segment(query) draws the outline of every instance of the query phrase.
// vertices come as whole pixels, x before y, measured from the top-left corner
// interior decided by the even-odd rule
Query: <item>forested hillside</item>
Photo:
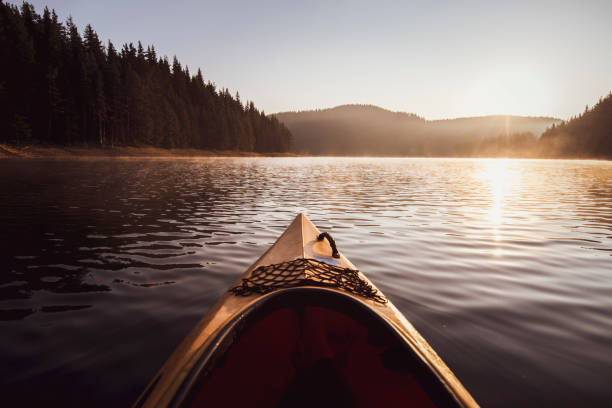
[[[542,154],[550,156],[612,158],[612,91],[608,96],[602,99],[590,110],[587,106],[584,112],[580,115],[551,128],[542,134],[540,141]]]
[[[562,122],[558,119],[546,117],[492,116],[463,118],[444,120],[427,120],[414,114],[399,112],[392,112],[373,105],[344,105],[329,109],[311,111],[278,113],[274,115],[291,130],[294,140],[293,149],[298,153],[344,155],[417,156],[491,156],[504,155],[510,150],[522,148],[520,155],[526,152],[525,147],[533,148],[538,136],[550,125]]]
[[[334,108],[310,111],[278,113],[274,115],[291,130],[293,137],[292,149],[299,153],[313,154],[362,155],[383,155],[393,152],[398,155],[416,155],[421,153],[422,140],[420,136],[425,123],[424,119],[412,114],[391,112],[372,105],[345,105]]]
[[[128,145],[146,145],[169,148],[180,147],[266,152],[287,151],[292,134],[276,118],[268,117],[250,102],[243,105],[238,95],[232,96],[227,89],[218,90],[210,81],[205,81],[199,68],[194,76],[176,58],[170,63],[166,57],[159,57],[153,46],[126,44],[118,51],[110,41],[105,46],[89,24],[81,35],[71,19],[64,24],[58,21],[56,13],[45,8],[42,16],[37,14],[31,4],[24,3],[20,8],[0,1],[0,141],[18,144],[33,143],[99,146]]]

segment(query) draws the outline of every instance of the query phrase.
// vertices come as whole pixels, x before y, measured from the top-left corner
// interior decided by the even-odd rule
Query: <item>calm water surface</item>
[[[39,401],[64,406],[129,406],[184,336],[237,276],[277,238],[298,212],[305,212],[320,228],[332,232],[340,248],[407,316],[484,407],[612,406],[612,162],[429,159],[227,158],[223,159],[51,161],[0,161],[0,386],[5,397],[26,405]]]

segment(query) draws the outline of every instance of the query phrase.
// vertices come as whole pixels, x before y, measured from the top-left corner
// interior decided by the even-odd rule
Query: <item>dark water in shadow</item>
[[[6,401],[71,406],[129,406],[179,342],[235,278],[269,246],[299,212],[305,212],[319,228],[331,231],[341,249],[408,317],[483,406],[612,406],[612,162],[491,160],[280,158],[183,160],[0,161],[0,387]]]

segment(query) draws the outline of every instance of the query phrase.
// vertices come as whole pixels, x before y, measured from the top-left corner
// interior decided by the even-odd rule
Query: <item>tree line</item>
[[[460,143],[455,146],[453,153],[454,156],[463,157],[505,157],[514,158],[539,157],[540,154],[538,146],[538,137],[531,132],[516,132],[508,134],[501,134],[497,136],[488,137],[478,140]]]
[[[209,81],[205,81],[199,68],[195,76],[174,57],[171,64],[166,56],[159,58],[153,46],[126,44],[118,51],[110,40],[105,46],[92,27],[87,25],[82,35],[70,17],[65,24],[59,21],[55,12],[45,8],[41,17],[27,1],[19,7],[0,1],[0,141],[18,144],[39,143],[61,145],[112,146],[119,145],[143,145],[170,148],[191,148],[269,152],[288,151],[292,134],[281,122],[257,109],[252,101],[243,104],[238,93],[233,97],[227,88],[219,89]]]
[[[546,156],[581,157],[612,158],[612,91],[604,98],[600,98],[599,102],[590,109],[587,105],[583,113],[548,129],[542,135],[539,142],[542,154]]]
[[[297,112],[285,112],[274,114],[291,130],[293,137],[292,149],[299,153],[322,155],[430,156],[457,157],[585,158],[603,158],[612,159],[612,92],[591,108],[587,106],[582,114],[573,117],[566,121],[549,117],[496,116],[474,117],[440,120],[426,120],[416,115],[389,111],[372,105],[344,105],[329,109]]]
[[[531,132],[518,132],[486,138],[457,145],[455,154],[461,156],[498,157],[555,158],[595,158],[608,159],[612,158],[612,91],[607,97],[599,99],[598,103],[590,109],[587,105],[582,114],[573,117],[568,120],[554,123],[543,132],[539,138]]]
[[[547,117],[504,116],[500,115],[439,120],[427,120],[415,114],[400,112],[393,112],[373,105],[344,105],[329,109],[295,112],[285,112],[274,115],[291,130],[293,137],[292,149],[298,153],[329,155],[419,156],[478,156],[531,155],[536,154],[535,149],[539,135],[547,129],[551,124],[560,123],[559,119]]]

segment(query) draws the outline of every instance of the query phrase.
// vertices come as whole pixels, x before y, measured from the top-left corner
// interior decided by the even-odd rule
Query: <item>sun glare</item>
[[[546,95],[546,82],[536,70],[518,66],[520,67],[506,68],[497,70],[493,69],[475,79],[467,92],[463,103],[466,110],[480,115],[499,114],[525,114],[529,112],[541,112],[542,95]],[[529,98],[524,97],[529,94]]]
[[[491,222],[497,226],[503,223],[503,219],[504,203],[506,194],[513,180],[509,176],[509,159],[492,159],[487,161],[484,171],[485,171],[486,177],[490,185],[491,199],[491,204],[488,215]]]
[[[483,164],[482,171],[478,177],[487,184],[490,198],[490,204],[487,213],[489,222],[491,226],[493,239],[495,241],[500,241],[502,237],[502,227],[504,223],[504,212],[508,199],[509,195],[519,181],[518,174],[511,164],[515,161],[511,159],[485,159]],[[493,252],[497,256],[501,256],[501,251],[497,249]]]

